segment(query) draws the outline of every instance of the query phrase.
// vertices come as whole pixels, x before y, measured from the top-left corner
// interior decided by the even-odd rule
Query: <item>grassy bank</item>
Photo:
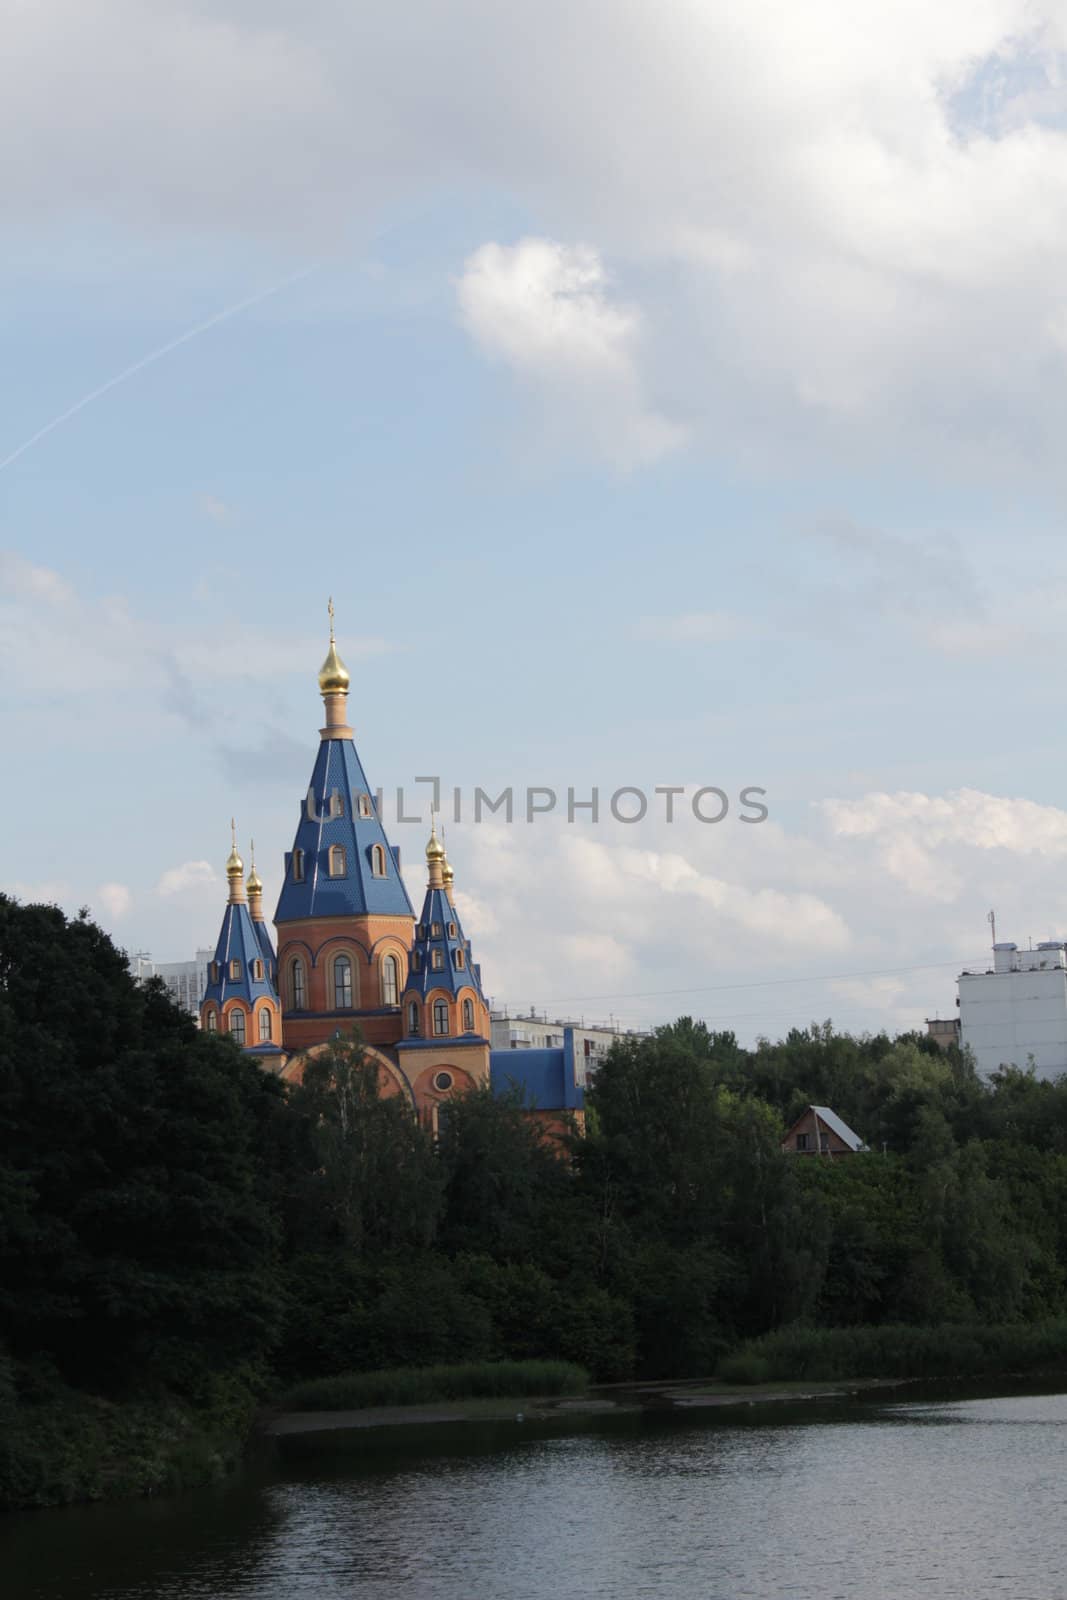
[[[298,1384],[277,1399],[278,1407],[290,1410],[343,1410],[392,1405],[414,1405],[457,1399],[531,1395],[552,1396],[581,1392],[589,1383],[587,1370],[567,1361],[527,1360],[468,1363],[341,1374]]]
[[[824,1329],[792,1326],[743,1344],[720,1364],[718,1375],[725,1383],[758,1384],[781,1380],[841,1380],[853,1378],[930,1378],[1004,1375],[1067,1368],[1067,1318],[1037,1324],[988,1326],[955,1324],[921,1327],[901,1325]]]
[[[224,1480],[241,1462],[257,1403],[251,1390],[239,1381],[227,1380],[211,1401],[199,1406],[165,1395],[111,1401],[63,1386],[50,1386],[48,1393],[3,1409],[0,1419],[0,1510],[62,1505],[79,1502],[170,1493]]]

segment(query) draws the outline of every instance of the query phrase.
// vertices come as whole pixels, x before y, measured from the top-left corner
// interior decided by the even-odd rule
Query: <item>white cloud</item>
[[[95,598],[70,583],[61,573],[30,561],[12,550],[0,550],[0,674],[19,682],[32,662],[35,692],[96,695],[110,688],[128,693],[132,682],[148,687],[158,707],[160,691],[172,692],[175,678],[188,678],[193,686],[207,687],[221,679],[272,682],[287,674],[312,676],[325,653],[324,631],[280,637],[256,624],[229,617],[224,627],[216,625],[180,628],[169,620],[133,615],[124,596],[114,595]],[[390,644],[379,636],[343,637],[343,655],[351,663],[386,652]],[[42,629],[64,638],[63,652],[41,652],[39,646]]]
[[[100,885],[97,891],[97,897],[112,921],[119,921],[128,915],[133,907],[133,896],[131,890],[125,885],[115,882],[108,882]]]
[[[546,238],[525,238],[512,247],[487,242],[469,258],[456,288],[463,325],[487,355],[503,361],[541,393],[545,408],[558,431],[561,412],[566,419],[566,435],[576,429],[592,437],[600,453],[622,466],[652,462],[683,445],[686,430],[650,409],[644,398],[637,362],[642,320],[637,308],[613,299],[598,252],[585,245],[567,246]]]
[[[827,799],[819,804],[836,836],[895,840],[906,834],[927,848],[959,843],[980,850],[1004,849],[1022,855],[1038,854],[1055,860],[1067,854],[1067,811],[1018,797],[998,796],[963,787],[940,796],[916,792],[874,792],[854,801]]]
[[[596,0],[550,0],[512,7],[416,0],[357,9],[311,0],[297,9],[224,0],[205,7],[123,0],[53,0],[9,15],[0,70],[0,147],[18,154],[0,167],[0,203],[13,221],[107,219],[127,229],[263,234],[301,259],[337,237],[339,216],[375,226],[394,204],[434,193],[498,197],[543,237],[478,262],[472,328],[527,378],[582,360],[623,375],[631,459],[660,455],[678,439],[619,362],[643,326],[642,377],[710,441],[762,452],[775,421],[885,447],[965,451],[973,462],[1012,451],[1055,464],[1063,432],[1063,259],[1067,238],[1067,32],[1061,0],[876,0],[862,7],[829,0],[789,8],[774,0],[735,6],[619,0],[608,32]],[[616,296],[602,278],[606,260],[626,288]]]
[[[157,893],[165,897],[182,894],[192,890],[201,890],[207,886],[215,887],[220,881],[211,864],[205,860],[192,860],[166,870],[161,876],[157,885]]]
[[[70,886],[65,882],[57,880],[47,880],[34,883],[16,881],[11,886],[11,894],[24,904],[64,905],[70,895]]]

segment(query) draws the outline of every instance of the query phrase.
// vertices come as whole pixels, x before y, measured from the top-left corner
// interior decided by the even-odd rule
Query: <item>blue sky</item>
[[[0,76],[3,250],[0,512],[0,729],[9,777],[0,879],[22,895],[90,905],[123,944],[174,960],[216,935],[231,812],[256,848],[271,904],[316,744],[326,596],[334,596],[359,748],[371,779],[389,789],[431,772],[464,790],[549,783],[560,792],[676,784],[767,789],[767,824],[664,822],[658,803],[643,823],[459,824],[449,838],[466,920],[495,999],[651,1023],[690,1010],[749,1037],[831,1014],[847,1027],[906,1026],[954,1005],[953,965],[981,952],[990,904],[1006,937],[1067,933],[1059,649],[1067,598],[1063,544],[1067,201],[1062,18],[1020,0],[924,7],[813,5],[802,38],[774,5],[681,7],[670,26],[651,4],[598,5],[302,7],[101,3],[91,29],[77,7],[51,0],[12,12]],[[221,312],[253,300],[113,386],[16,454],[68,408]],[[425,826],[393,826],[386,814],[419,894]]]

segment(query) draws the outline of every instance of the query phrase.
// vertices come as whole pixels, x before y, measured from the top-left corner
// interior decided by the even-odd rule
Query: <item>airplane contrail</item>
[[[143,357],[85,395],[35,432],[0,462],[0,471],[4,470],[41,440],[97,399],[179,347],[220,323],[257,304],[316,271],[321,264],[317,262],[269,287],[221,310]]]

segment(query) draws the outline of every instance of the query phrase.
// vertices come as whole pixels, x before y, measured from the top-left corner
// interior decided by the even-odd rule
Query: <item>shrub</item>
[[[387,1405],[410,1405],[463,1398],[532,1395],[551,1396],[580,1392],[588,1383],[588,1373],[582,1368],[569,1362],[532,1360],[471,1363],[341,1374],[296,1385],[278,1399],[279,1406],[299,1410],[341,1410]]]
[[[982,1325],[944,1324],[931,1327],[892,1325],[821,1329],[803,1326],[787,1327],[743,1344],[719,1365],[719,1376],[728,1382],[751,1383],[774,1380],[840,1380],[854,1378],[925,1378],[999,1375],[1067,1366],[1067,1318],[1035,1324]]]

